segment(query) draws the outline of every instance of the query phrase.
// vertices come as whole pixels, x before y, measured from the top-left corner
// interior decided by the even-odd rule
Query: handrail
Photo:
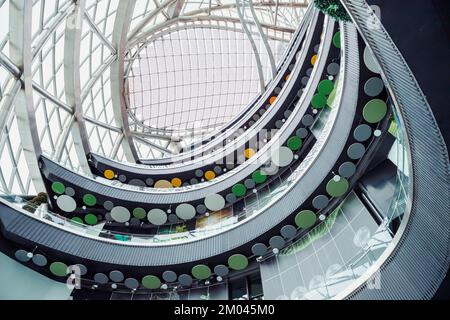
[[[405,211],[404,219],[393,241],[385,252],[378,260],[373,268],[335,298],[360,299],[431,299],[445,277],[450,261],[450,198],[449,194],[450,178],[448,152],[430,107],[418,83],[403,57],[381,22],[365,0],[340,0],[346,9],[381,69],[381,74],[406,133],[406,149],[410,160],[409,169],[411,179],[409,193],[410,200]],[[376,272],[380,272],[382,283],[380,290],[371,290],[368,283]]]

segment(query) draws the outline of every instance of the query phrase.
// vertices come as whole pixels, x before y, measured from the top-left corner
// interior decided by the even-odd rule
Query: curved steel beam
[[[83,110],[81,98],[80,63],[80,57],[81,37],[83,17],[85,13],[86,0],[79,0],[73,10],[67,18],[66,24],[64,44],[64,70],[65,92],[67,105],[71,107],[74,118],[74,122],[70,125],[70,129],[74,145],[80,166],[84,173],[89,174],[90,170],[87,160],[87,156],[90,152],[90,148],[88,136],[83,117]],[[67,131],[67,134],[63,134],[58,144],[56,152],[56,160],[60,161],[64,149],[67,143],[67,139],[69,135]]]
[[[134,0],[127,1],[120,1],[118,7],[113,32],[112,43],[117,53],[115,61],[111,65],[110,72],[112,105],[117,126],[123,129],[124,138],[122,141],[122,147],[127,161],[132,162],[137,162],[138,156],[129,127],[128,118],[124,93],[124,58],[127,39],[127,35],[130,25],[136,1]]]
[[[9,8],[9,45],[11,62],[19,68],[22,72],[22,87],[17,94],[14,102],[15,106],[15,110],[18,126],[20,128],[19,133],[24,154],[29,170],[30,178],[37,192],[46,191],[41,177],[38,163],[38,159],[42,152],[37,129],[33,99],[32,74],[31,68],[32,64],[31,40],[32,34],[32,10],[33,2],[26,0],[11,0]]]
[[[19,68],[22,72],[22,87],[16,96],[14,103],[19,133],[22,144],[24,155],[28,165],[29,174],[36,191],[46,191],[41,177],[38,163],[38,159],[42,152],[37,129],[35,114],[33,103],[33,93],[31,69],[31,62],[32,58],[31,53],[32,16],[33,2],[25,0],[11,0],[9,7],[9,49],[11,62]]]
[[[257,66],[257,69],[260,81],[260,90],[262,94],[265,90],[265,82],[263,73],[261,60],[254,40],[245,20],[243,13],[241,10],[242,8],[240,4],[240,0],[235,0],[238,15],[241,22],[242,27],[244,30],[251,45],[255,58]]]
[[[261,25],[255,11],[253,4],[253,0],[247,0],[252,15],[255,25],[262,40],[268,56],[271,68],[272,75],[272,79],[276,77],[277,71],[275,60],[273,54],[272,49],[271,49],[267,39],[267,36],[262,29]]]

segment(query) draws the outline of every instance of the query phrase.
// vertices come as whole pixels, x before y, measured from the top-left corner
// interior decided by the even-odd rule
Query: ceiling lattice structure
[[[308,4],[307,0],[263,1],[217,1],[157,0],[135,1],[103,0],[62,0],[48,1],[0,0],[0,13],[5,19],[0,22],[0,158],[2,166],[0,173],[0,193],[31,194],[43,188],[37,168],[36,155],[44,154],[73,170],[87,173],[86,153],[94,152],[119,161],[135,162],[139,159],[167,157],[200,137],[203,133],[215,131],[245,109],[248,104],[260,94],[263,86],[270,82],[277,62],[283,53]],[[19,39],[20,27],[31,30],[29,39]],[[23,127],[32,128],[28,130],[18,130]]]

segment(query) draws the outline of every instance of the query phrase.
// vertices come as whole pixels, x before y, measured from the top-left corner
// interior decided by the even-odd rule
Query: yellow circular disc
[[[315,65],[316,61],[317,61],[318,57],[319,56],[315,55],[311,58],[311,64],[314,65]]]
[[[108,169],[104,171],[104,177],[108,179],[113,179],[115,177],[115,173],[112,170]]]
[[[182,180],[178,178],[174,178],[171,180],[171,184],[174,186],[172,187],[180,187],[182,184]]]
[[[205,174],[205,179],[209,181],[210,180],[214,179],[216,176],[215,172],[213,171],[207,171]]]
[[[173,187],[172,183],[166,180],[160,180],[158,181],[154,184],[154,188],[173,188]]]
[[[272,96],[269,100],[269,104],[272,105],[273,105],[277,98],[277,96]]]
[[[249,149],[246,149],[244,153],[245,157],[246,158],[248,159],[255,155],[255,150],[251,148],[247,148]]]
[[[285,80],[288,81],[290,78],[290,74],[288,74],[285,76]]]

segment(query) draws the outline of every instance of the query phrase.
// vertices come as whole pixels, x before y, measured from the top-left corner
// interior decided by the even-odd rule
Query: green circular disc
[[[245,256],[241,254],[234,254],[228,258],[228,264],[231,269],[236,270],[241,270],[245,269],[248,265],[248,258]]]
[[[143,277],[141,282],[144,287],[148,289],[157,289],[161,286],[161,282],[159,278],[156,276],[152,275],[148,275],[144,277]]]
[[[145,218],[147,214],[145,210],[142,208],[137,208],[133,209],[133,213],[132,211],[134,217],[138,219],[143,219]]]
[[[366,104],[363,110],[363,116],[365,120],[369,123],[375,123],[379,122],[386,116],[387,112],[388,109],[386,104],[383,100],[379,99],[373,99]]]
[[[52,190],[57,194],[63,194],[65,191],[65,187],[63,183],[59,182],[53,182],[51,186]]]
[[[348,191],[349,187],[349,183],[347,179],[341,177],[339,181],[334,181],[336,180],[332,179],[328,182],[326,186],[326,190],[329,195],[333,197],[340,197],[346,193]]]
[[[84,218],[85,222],[89,225],[94,225],[98,223],[98,217],[93,214],[87,214]]]
[[[256,170],[252,175],[252,178],[254,182],[259,184],[264,183],[267,179],[267,174],[260,170]]]
[[[299,150],[302,146],[303,141],[302,140],[300,137],[294,136],[290,138],[289,138],[287,142],[287,146],[293,151],[295,151]]]
[[[333,37],[333,45],[337,48],[341,48],[341,36],[340,32],[337,32]]]
[[[61,262],[53,262],[49,267],[52,274],[53,274],[56,276],[62,277],[66,276],[68,272],[68,268],[67,265]]]
[[[70,220],[73,222],[80,224],[84,224],[83,220],[79,217],[74,217]]]
[[[306,229],[312,227],[315,223],[317,219],[316,215],[313,211],[309,210],[303,210],[296,215],[295,219],[295,223],[299,228]]]
[[[210,277],[211,275],[211,270],[208,266],[201,264],[199,265],[197,265],[192,268],[192,274],[195,278],[200,280],[204,280]]]
[[[327,79],[323,80],[319,83],[318,90],[319,93],[324,95],[328,95],[333,91],[334,87],[334,83],[331,81]]]
[[[96,205],[97,201],[96,197],[94,195],[90,194],[85,194],[83,197],[83,202],[88,206],[92,206]]]
[[[236,197],[240,197],[245,196],[245,195],[247,191],[247,187],[246,189],[245,185],[239,183],[239,184],[234,185],[232,188],[232,192]]]
[[[319,93],[315,95],[314,96],[311,101],[311,105],[316,109],[320,109],[324,107],[326,107],[325,106],[327,102],[327,97],[324,95],[320,93]]]

